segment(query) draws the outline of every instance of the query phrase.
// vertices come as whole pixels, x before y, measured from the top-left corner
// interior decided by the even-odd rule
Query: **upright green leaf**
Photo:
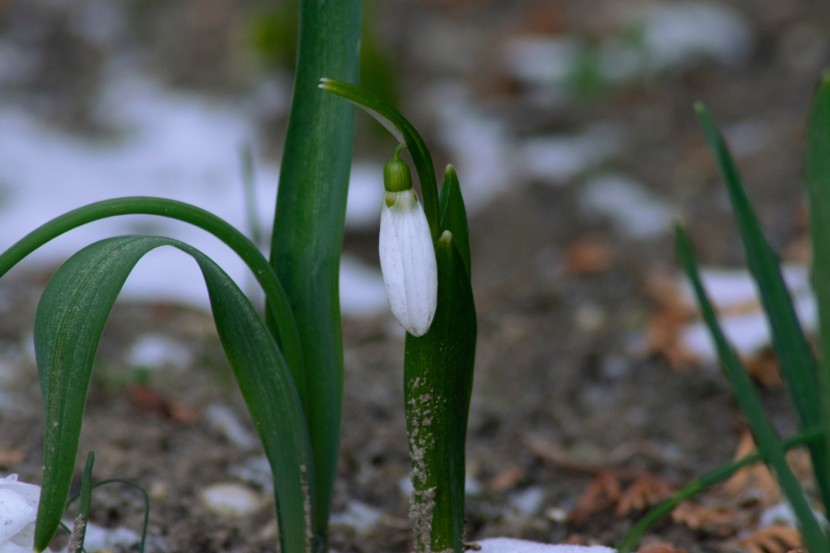
[[[159,237],[125,236],[97,242],[76,253],[55,272],[41,298],[35,318],[35,349],[46,413],[43,483],[34,545],[38,551],[44,550],[57,530],[68,494],[75,463],[86,397],[93,363],[104,326],[116,298],[129,274],[143,255],[155,248],[166,245],[173,246],[191,255],[198,263],[205,279],[218,332],[274,473],[282,551],[289,553],[310,553],[310,495],[313,491],[313,464],[303,413],[290,371],[272,335],[239,288],[214,262],[197,250],[178,241]]]
[[[701,105],[697,105],[696,109],[702,129],[712,151],[721,168],[733,208],[733,212],[741,234],[750,271],[757,286],[771,332],[773,345],[778,357],[783,377],[803,430],[816,426],[822,421],[822,413],[818,366],[800,325],[789,293],[782,275],[777,256],[764,237],[757,217],[747,197],[739,175],[723,138],[709,112]],[[809,445],[814,465],[814,470],[824,502],[830,506],[830,458],[823,444],[814,442]]]
[[[713,341],[725,375],[731,386],[737,401],[748,422],[752,434],[765,461],[775,473],[781,487],[795,514],[806,545],[810,552],[819,552],[830,551],[830,542],[818,523],[798,481],[787,463],[781,441],[765,413],[764,408],[745,369],[729,344],[718,322],[716,313],[705,291],[700,277],[691,243],[681,228],[676,227],[676,244],[681,263],[694,291],[699,308]]]
[[[824,73],[816,91],[807,132],[807,145],[805,171],[809,212],[809,225],[812,248],[812,286],[815,294],[819,323],[820,377],[822,424],[825,429],[830,429],[830,74]],[[816,467],[817,478],[819,482],[825,509],[830,509],[830,486],[828,482],[830,467],[819,462]],[[824,433],[824,440],[821,446],[824,453],[823,459],[830,459],[830,430]],[[821,471],[824,478],[818,476]]]
[[[465,438],[472,385],[476,338],[476,322],[475,309],[468,271],[453,241],[451,233],[446,231],[435,245],[438,268],[438,306],[430,331],[418,338],[407,333],[405,349],[404,384],[405,405],[414,491],[411,514],[416,550],[420,553],[453,551],[459,553],[463,551],[465,458]]]
[[[467,216],[465,207],[457,174],[453,165],[448,165],[445,172],[444,181],[441,188],[439,204],[440,208],[440,227],[442,231],[448,230],[452,233],[453,242],[459,253],[468,275],[471,275],[471,255]]]
[[[353,134],[353,108],[318,90],[317,84],[321,76],[326,75],[352,82],[357,79],[362,3],[358,0],[344,0],[322,3],[317,0],[301,0],[298,53],[293,94],[283,155],[270,255],[272,265],[290,298],[302,342],[307,371],[306,389],[300,394],[308,421],[315,461],[317,486],[314,504],[314,551],[324,550],[339,449],[343,380],[343,353],[339,298],[339,264],[342,245]]]

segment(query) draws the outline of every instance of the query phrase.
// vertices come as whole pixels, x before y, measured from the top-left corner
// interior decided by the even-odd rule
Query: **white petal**
[[[421,336],[428,331],[437,307],[437,266],[428,223],[412,189],[401,192],[387,193],[382,209],[379,244],[379,256],[388,300],[394,316],[413,336]]]

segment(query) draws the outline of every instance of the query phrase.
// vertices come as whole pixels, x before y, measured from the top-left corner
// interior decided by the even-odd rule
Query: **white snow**
[[[754,282],[746,270],[731,270],[705,267],[700,269],[701,278],[712,302],[721,313],[719,321],[726,336],[740,354],[749,355],[756,353],[770,344],[770,335],[765,316],[760,306]],[[787,265],[781,269],[789,290],[799,319],[806,331],[817,328],[817,319],[814,296],[809,284],[809,271],[805,266]],[[708,330],[703,322],[697,321],[683,328],[680,338],[683,348],[701,359],[712,361],[717,359]],[[686,303],[695,305],[694,296],[688,284],[684,280],[683,289]]]
[[[508,538],[490,538],[476,542],[480,547],[480,553],[616,553],[615,549],[602,546],[556,545],[547,544],[523,540]]]
[[[643,185],[624,175],[610,174],[602,174],[588,181],[580,198],[583,208],[589,212],[609,218],[617,228],[632,238],[653,238],[663,234],[669,230],[672,218],[672,210],[663,202],[647,191]]]
[[[247,228],[238,149],[257,138],[252,118],[243,107],[216,101],[201,96],[170,91],[139,75],[130,74],[112,78],[104,92],[100,110],[118,130],[118,138],[97,143],[51,129],[26,113],[8,107],[0,109],[0,246],[4,249],[38,225],[69,210],[94,201],[129,195],[156,195],[191,203],[210,211],[242,229]],[[240,285],[251,280],[249,273],[233,252],[205,232],[185,224],[156,217],[130,216],[98,221],[68,233],[31,255],[27,262],[54,264],[88,244],[108,236],[138,232],[169,235],[199,248],[217,261]],[[207,307],[207,297],[198,269],[189,257],[169,247],[150,252],[128,280],[123,292],[126,297],[174,301]],[[345,257],[342,277],[343,313],[374,314],[387,309],[378,269]],[[382,166],[357,163],[355,169],[355,186],[349,197],[349,220],[366,228],[379,213],[382,191]],[[279,167],[256,154],[256,217],[262,229],[271,228]]]

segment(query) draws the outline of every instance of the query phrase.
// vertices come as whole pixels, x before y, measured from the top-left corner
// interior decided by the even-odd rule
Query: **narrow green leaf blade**
[[[312,489],[310,447],[300,402],[289,370],[270,332],[235,283],[212,261],[197,250],[178,241],[157,237],[126,236],[104,240],[84,248],[69,259],[55,272],[41,298],[35,321],[35,350],[46,412],[43,483],[34,543],[38,551],[45,549],[58,527],[68,494],[74,468],[84,409],[93,362],[104,326],[113,304],[127,277],[141,257],[156,247],[170,245],[189,253],[196,259],[205,277],[219,333],[263,443],[273,470],[279,472],[276,488],[284,551],[310,551],[310,506],[309,493]]]
[[[824,429],[830,429],[830,74],[825,72],[817,88],[807,131],[807,146],[805,168],[810,235],[812,247],[811,283],[815,294],[819,325],[818,334],[820,357],[819,372],[822,421]],[[811,449],[821,450],[823,455],[814,455],[814,470],[823,502],[826,508],[830,508],[830,432],[825,432],[823,442]]]
[[[471,275],[471,254],[467,214],[457,174],[453,166],[448,164],[445,174],[444,181],[441,188],[439,205],[440,209],[440,227],[442,231],[449,230],[452,235],[453,242],[459,253],[467,272],[468,276]]]
[[[323,77],[320,81],[320,88],[326,91],[342,97],[359,107],[378,121],[393,135],[398,142],[405,143],[412,157],[420,183],[424,210],[432,232],[433,240],[437,240],[440,234],[438,198],[436,175],[431,155],[424,141],[413,125],[400,113],[391,106],[359,87],[351,84]]]
[[[757,217],[749,201],[727,146],[711,115],[702,105],[697,105],[696,110],[702,129],[711,149],[721,168],[745,250],[749,268],[758,288],[763,307],[771,332],[773,345],[778,357],[783,377],[803,430],[820,424],[822,412],[818,366],[800,325],[776,255],[764,237]],[[830,459],[823,444],[813,442],[810,446],[816,476],[824,499],[830,502]]]
[[[829,551],[830,543],[818,523],[798,481],[787,463],[781,441],[766,415],[762,404],[747,373],[742,366],[736,354],[728,343],[717,319],[716,313],[705,291],[700,277],[691,243],[681,228],[677,226],[675,235],[677,250],[684,270],[691,284],[702,315],[713,341],[725,375],[731,386],[737,401],[746,418],[753,436],[765,461],[774,471],[781,487],[795,513],[806,545],[809,551]]]
[[[306,418],[290,370],[273,337],[244,294],[220,268],[207,257],[194,250],[187,248],[200,265],[207,286],[218,334],[268,458],[274,477],[275,493],[280,533],[281,551],[311,553],[314,480],[315,474]]]
[[[476,338],[476,315],[469,275],[449,232],[445,232],[436,245],[439,284],[437,311],[429,332],[422,337],[406,336],[404,379],[405,407],[410,451],[413,463],[412,472],[414,492],[411,513],[416,551],[463,551],[465,456],[465,437],[472,385]]]

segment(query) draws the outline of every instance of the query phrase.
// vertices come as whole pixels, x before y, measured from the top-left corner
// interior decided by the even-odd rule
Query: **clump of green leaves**
[[[220,340],[264,448],[273,474],[281,552],[288,553],[321,553],[325,551],[339,445],[343,382],[343,352],[338,283],[353,130],[353,110],[338,95],[368,110],[409,150],[421,184],[427,224],[422,226],[425,248],[434,249],[436,263],[429,278],[437,285],[434,319],[407,336],[404,365],[405,405],[415,488],[412,519],[418,552],[463,552],[464,445],[470,397],[476,334],[466,213],[456,172],[449,166],[439,195],[430,153],[412,125],[388,104],[347,83],[357,77],[361,13],[359,0],[346,0],[322,7],[310,0],[299,3],[298,58],[268,260],[253,241],[223,220],[194,206],[162,198],[126,197],[90,204],[48,221],[0,255],[0,276],[48,241],[78,226],[107,217],[140,214],[172,218],[205,230],[230,247],[248,266],[265,295],[264,316],[210,256],[172,237],[136,235],[111,237],[89,245],[70,257],[52,276],[39,302],[34,325],[35,351],[46,413],[43,480],[35,533],[35,550],[44,551],[57,531],[70,490],[93,363],[106,321],[125,281],[142,257],[158,247],[172,247],[193,258],[200,267]],[[82,504],[88,513],[91,474],[89,461]],[[72,545],[77,549],[83,541],[81,524]]]
[[[759,453],[705,475],[659,506],[629,533],[620,546],[623,553],[630,550],[648,526],[683,500],[712,484],[724,480],[740,468],[752,462],[764,461],[775,474],[787,500],[794,512],[807,549],[812,553],[830,551],[827,517],[830,506],[830,76],[825,74],[817,88],[807,133],[806,182],[812,244],[812,280],[819,316],[819,357],[815,356],[799,321],[783,278],[777,256],[765,238],[724,139],[708,111],[700,104],[695,108],[706,139],[723,175],[746,253],[749,269],[756,284],[772,337],[772,342],[800,429],[796,435],[783,439],[774,428],[744,367],[727,340],[700,277],[691,242],[681,226],[676,227],[676,244],[683,268],[691,283],[704,319],[716,348],[722,367],[758,446]],[[806,447],[810,455],[819,498],[824,508],[823,514],[813,510],[809,499],[786,461],[785,451],[796,446]]]

